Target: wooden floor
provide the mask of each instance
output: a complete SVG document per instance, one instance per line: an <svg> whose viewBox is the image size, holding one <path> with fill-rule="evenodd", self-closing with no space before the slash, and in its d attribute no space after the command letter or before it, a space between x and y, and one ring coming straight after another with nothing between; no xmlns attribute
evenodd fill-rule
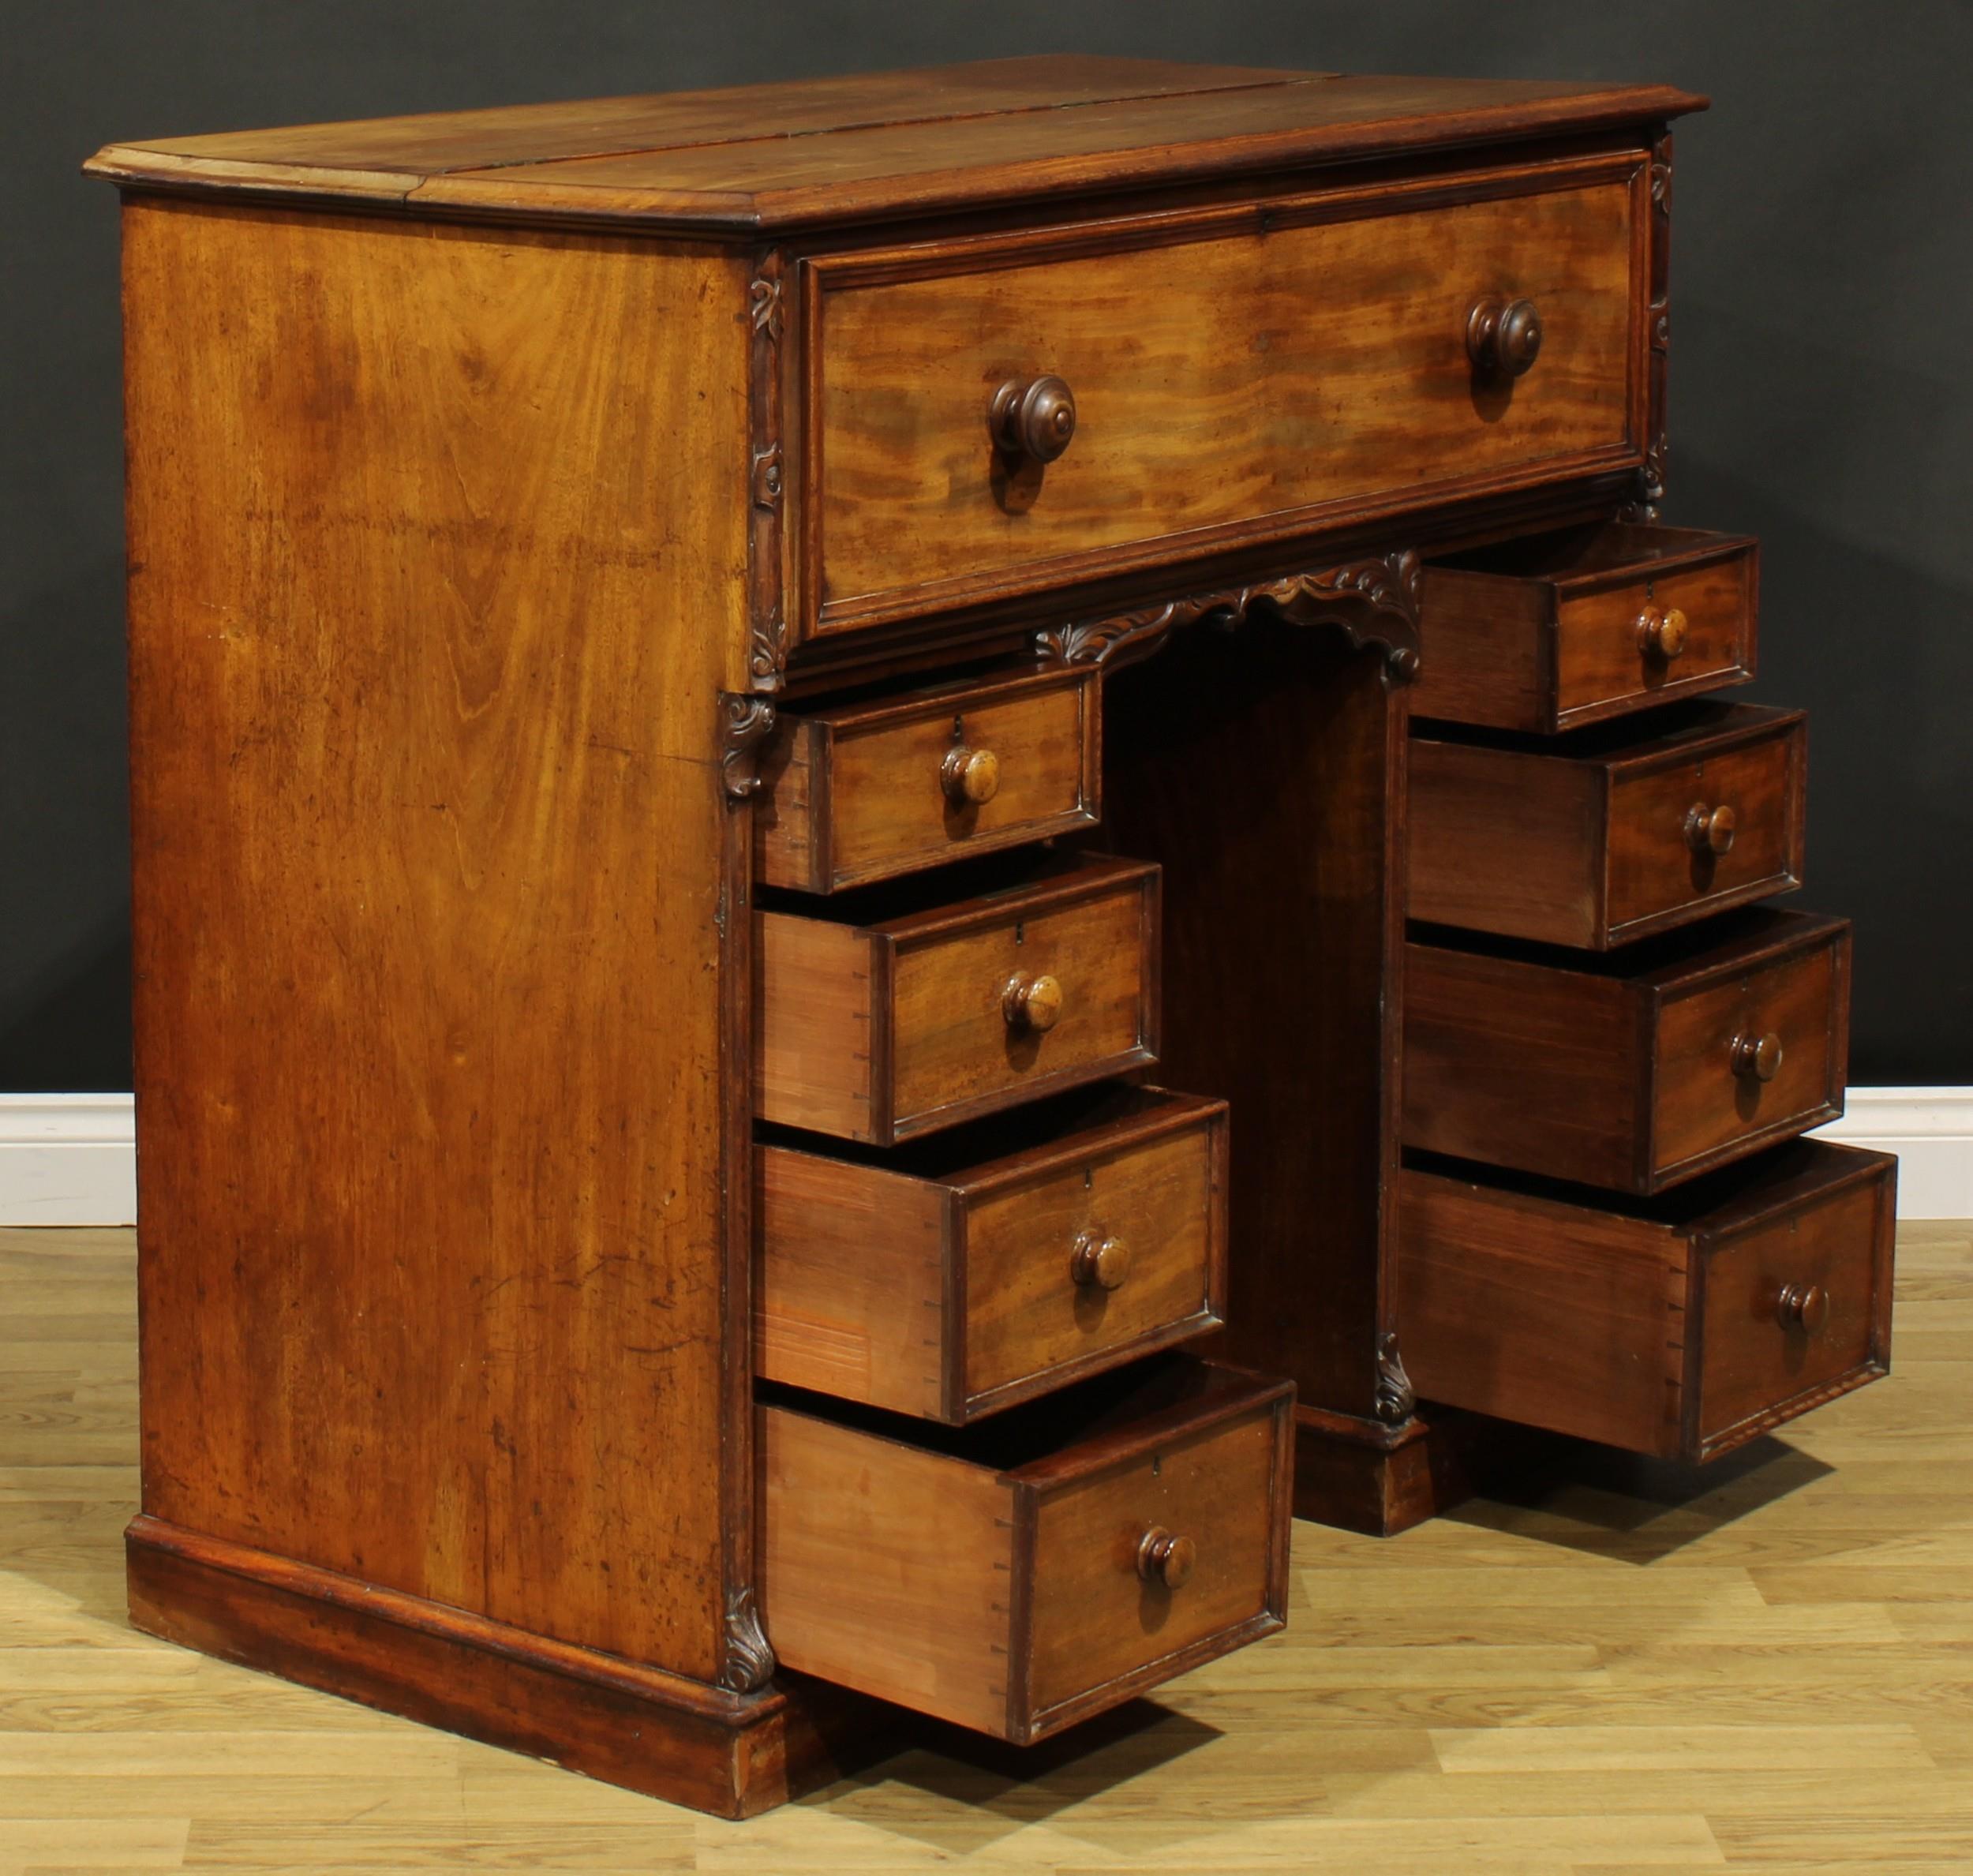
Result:
<svg viewBox="0 0 1973 1876"><path fill-rule="evenodd" d="M724 1825L208 1660L133 1634L124 1623L119 1534L135 1497L133 1265L129 1233L0 1231L0 1876L63 1870L807 1871L1299 1871L1622 1876L1672 1870L1964 1872L1973 1868L1973 1226L1904 1228L1893 1376L1704 1474L1638 1470L1621 1482L1585 1459L1572 1480L1514 1506L1489 1501L1384 1545L1298 1525L1291 1629L1024 1766L997 1752L904 1754L869 1775L747 1825Z"/></svg>

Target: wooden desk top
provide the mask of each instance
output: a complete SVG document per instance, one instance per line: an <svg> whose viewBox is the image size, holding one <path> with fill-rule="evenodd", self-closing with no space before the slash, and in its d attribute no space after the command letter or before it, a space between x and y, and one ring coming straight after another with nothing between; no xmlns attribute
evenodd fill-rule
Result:
<svg viewBox="0 0 1973 1876"><path fill-rule="evenodd" d="M1057 193L1174 184L1425 149L1660 121L1705 107L1705 99L1668 86L1355 76L1051 54L881 74L111 144L86 167L126 185L393 204L420 211L601 220L726 235L811 228L892 216L949 212Z"/></svg>

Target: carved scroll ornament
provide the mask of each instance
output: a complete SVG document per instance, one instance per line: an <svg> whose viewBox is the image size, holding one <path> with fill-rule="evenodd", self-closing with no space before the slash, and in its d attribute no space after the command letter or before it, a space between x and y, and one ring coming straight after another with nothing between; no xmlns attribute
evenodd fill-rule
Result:
<svg viewBox="0 0 1973 1876"><path fill-rule="evenodd" d="M728 1597L724 1623L725 1657L717 1683L722 1688L734 1693L751 1693L765 1686L775 1672L776 1659L760 1624L752 1586L736 1589Z"/></svg>
<svg viewBox="0 0 1973 1876"><path fill-rule="evenodd" d="M1396 1425L1409 1418L1416 1407L1415 1393L1402 1364L1395 1331L1383 1331L1377 1338L1376 1378L1372 1404L1376 1417L1387 1425Z"/></svg>
<svg viewBox="0 0 1973 1876"><path fill-rule="evenodd" d="M1114 668L1151 654L1174 629L1198 623L1233 630L1257 612L1298 625L1338 629L1354 649L1373 644L1384 653L1383 676L1387 684L1409 683L1419 667L1418 616L1423 569L1416 552L1404 550L1272 581L1212 591L1106 617L1043 629L1035 635L1035 648L1045 656L1069 663L1098 663Z"/></svg>

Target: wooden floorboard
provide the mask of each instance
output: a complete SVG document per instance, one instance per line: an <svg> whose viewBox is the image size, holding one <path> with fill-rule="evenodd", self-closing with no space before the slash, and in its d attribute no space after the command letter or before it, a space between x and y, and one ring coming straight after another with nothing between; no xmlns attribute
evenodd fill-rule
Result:
<svg viewBox="0 0 1973 1876"><path fill-rule="evenodd" d="M1005 1750L913 1751L809 1801L745 1825L725 1825L188 1653L132 1632L123 1619L120 1530L135 1506L133 1247L127 1231L0 1231L0 1876L76 1870L810 1872L1024 1869L1082 1876L1119 1871L1375 1871L1377 1876L1630 1876L1687 1870L1912 1876L1973 1870L1973 1226L1903 1226L1893 1376L1705 1472L1631 1462L1582 1448L1560 1451L1556 1479L1510 1502L1490 1499L1387 1543L1297 1525L1290 1630L1024 1762Z"/></svg>

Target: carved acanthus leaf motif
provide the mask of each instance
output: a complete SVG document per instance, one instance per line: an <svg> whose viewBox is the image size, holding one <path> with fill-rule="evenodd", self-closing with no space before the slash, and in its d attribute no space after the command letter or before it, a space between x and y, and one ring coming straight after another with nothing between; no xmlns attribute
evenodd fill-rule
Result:
<svg viewBox="0 0 1973 1876"><path fill-rule="evenodd" d="M1618 509L1619 519L1634 522L1657 522L1665 492L1668 451L1666 394L1669 347L1668 253L1672 178L1670 137L1667 135L1657 143L1649 170L1651 206L1650 298L1647 310L1649 413L1644 463L1638 472L1633 498Z"/></svg>
<svg viewBox="0 0 1973 1876"><path fill-rule="evenodd" d="M722 766L726 794L734 799L747 799L759 790L758 758L760 747L773 729L777 718L775 703L770 696L722 694L721 702L724 715Z"/></svg>
<svg viewBox="0 0 1973 1876"><path fill-rule="evenodd" d="M1388 1425L1396 1425L1410 1417L1417 1404L1413 1387L1402 1364L1395 1331L1383 1331L1377 1338L1376 1379L1372 1405L1376 1418Z"/></svg>
<svg viewBox="0 0 1973 1876"><path fill-rule="evenodd" d="M779 342L782 331L782 286L779 276L767 274L753 279L750 289L751 327L756 333L764 333L770 342Z"/></svg>
<svg viewBox="0 0 1973 1876"><path fill-rule="evenodd" d="M1040 654L1064 662L1120 665L1154 652L1174 629L1202 622L1226 629L1237 628L1258 608L1298 625L1342 630L1353 648L1373 644L1383 650L1386 683L1408 683L1419 668L1418 619L1424 569L1417 552L1408 549L1276 580L1203 594L1095 620L1044 628L1035 638Z"/></svg>
<svg viewBox="0 0 1973 1876"><path fill-rule="evenodd" d="M777 612L754 627L750 661L750 689L755 693L771 695L781 691L788 657L788 627L784 618Z"/></svg>
<svg viewBox="0 0 1973 1876"><path fill-rule="evenodd" d="M760 1624L751 1585L732 1592L726 1607L724 1630L725 1657L717 1683L722 1688L735 1693L751 1693L765 1686L775 1672L776 1659Z"/></svg>

